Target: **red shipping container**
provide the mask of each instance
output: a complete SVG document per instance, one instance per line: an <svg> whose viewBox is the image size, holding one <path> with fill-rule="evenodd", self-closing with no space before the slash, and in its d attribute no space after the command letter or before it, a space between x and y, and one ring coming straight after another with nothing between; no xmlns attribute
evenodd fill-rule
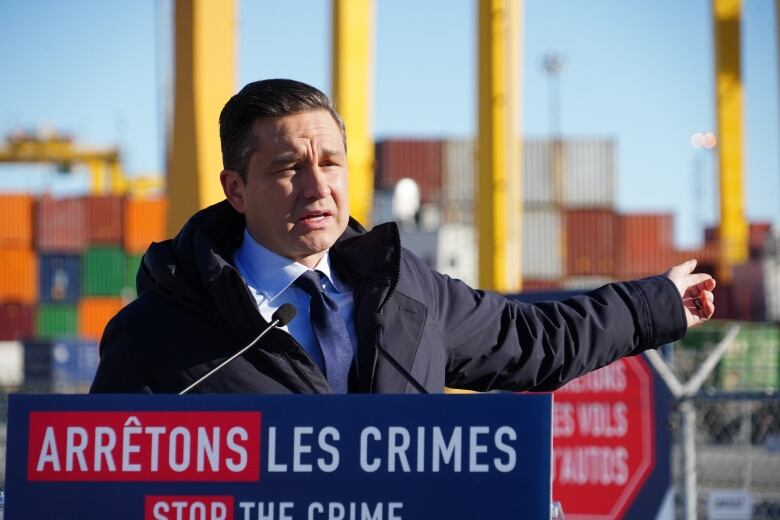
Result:
<svg viewBox="0 0 780 520"><path fill-rule="evenodd" d="M715 311L712 318L716 320L722 320L733 319L734 314L732 298L733 290L732 286L719 283L713 292L714 294Z"/></svg>
<svg viewBox="0 0 780 520"><path fill-rule="evenodd" d="M754 259L759 258L763 255L766 239L772 228L771 222L753 222L748 224L748 252L749 258ZM717 227L709 227L705 229L705 244L716 247L719 242Z"/></svg>
<svg viewBox="0 0 780 520"><path fill-rule="evenodd" d="M443 142L439 140L385 140L377 144L376 157L376 187L386 189L392 189L397 182L404 178L411 178L419 185L421 196L421 201L437 203L441 200L443 177Z"/></svg>
<svg viewBox="0 0 780 520"><path fill-rule="evenodd" d="M691 259L697 259L697 267L694 272L707 272L715 276L715 272L711 266L717 265L717 256L718 252L717 245L713 243L705 243L701 248L697 249L676 250L671 258L669 267L679 264Z"/></svg>
<svg viewBox="0 0 780 520"><path fill-rule="evenodd" d="M89 196L84 199L86 219L86 238L88 244L121 245L123 240L123 198L119 196L109 195L105 196Z"/></svg>
<svg viewBox="0 0 780 520"><path fill-rule="evenodd" d="M37 215L37 239L38 249L43 252L80 253L87 246L85 204L83 198L73 198L55 199L45 195L38 202Z"/></svg>
<svg viewBox="0 0 780 520"><path fill-rule="evenodd" d="M715 227L707 227L704 231L704 236L705 244L710 245L714 245L718 243L718 229Z"/></svg>
<svg viewBox="0 0 780 520"><path fill-rule="evenodd" d="M556 280L523 279L522 284L522 292L529 292L548 291L561 290L561 285L560 281Z"/></svg>
<svg viewBox="0 0 780 520"><path fill-rule="evenodd" d="M748 245L750 258L759 258L763 255L767 236L771 230L772 225L771 222L754 222L749 224L748 237Z"/></svg>
<svg viewBox="0 0 780 520"><path fill-rule="evenodd" d="M763 262L759 260L754 260L744 264L733 266L733 279L730 297L730 314L729 318L744 321L764 321L766 317L766 310ZM716 304L719 302L716 297Z"/></svg>
<svg viewBox="0 0 780 520"><path fill-rule="evenodd" d="M669 214L623 214L616 218L615 241L615 276L620 279L630 279L659 274L663 272L674 263L673 238L673 216Z"/></svg>
<svg viewBox="0 0 780 520"><path fill-rule="evenodd" d="M578 209L565 211L566 241L566 270L567 276L585 276L602 275L611 276L614 272L615 224L615 212L610 209Z"/></svg>
<svg viewBox="0 0 780 520"><path fill-rule="evenodd" d="M32 239L33 203L32 197L28 195L8 195L0 195L0 248L14 248L31 249L33 245Z"/></svg>
<svg viewBox="0 0 780 520"><path fill-rule="evenodd" d="M4 341L26 339L33 337L35 328L35 324L34 320L35 312L34 306L30 305L14 303L7 303L5 304L0 304L0 340Z"/></svg>

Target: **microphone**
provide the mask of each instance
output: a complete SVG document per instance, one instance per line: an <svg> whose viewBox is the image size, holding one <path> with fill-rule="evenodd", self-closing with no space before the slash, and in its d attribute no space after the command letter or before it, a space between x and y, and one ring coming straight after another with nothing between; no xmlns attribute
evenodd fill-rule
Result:
<svg viewBox="0 0 780 520"><path fill-rule="evenodd" d="M375 320L377 328L376 333L375 346L378 352L382 354L389 363L421 394L428 394L429 392L382 346L382 337L386 323L385 318L382 313L375 313Z"/></svg>
<svg viewBox="0 0 780 520"><path fill-rule="evenodd" d="M273 313L269 326L260 333L253 341L220 364L180 392L179 395L183 395L187 393L217 372L236 358L244 353L251 348L267 333L275 327L282 327L291 321L296 315L296 309L291 303L285 303Z"/></svg>

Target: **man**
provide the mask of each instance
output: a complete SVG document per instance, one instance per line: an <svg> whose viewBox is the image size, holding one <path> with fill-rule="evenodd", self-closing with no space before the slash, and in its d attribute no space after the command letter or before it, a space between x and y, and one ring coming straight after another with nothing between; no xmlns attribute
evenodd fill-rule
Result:
<svg viewBox="0 0 780 520"><path fill-rule="evenodd" d="M401 247L397 225L388 223L367 231L348 216L345 126L325 95L313 87L291 80L268 80L248 84L226 104L219 119L224 168L220 177L227 200L196 213L174 239L150 246L138 274L139 297L109 322L101 344L101 359L92 392L179 392L250 342L267 326L274 311L284 303L294 303L299 315L286 328L272 330L260 343L195 388L194 392L321 393L362 392L415 393L417 384L435 393L447 386L471 389L553 390L575 377L616 360L682 337L687 328L712 316L714 280L707 274L691 274L695 260L673 268L664 276L610 285L565 302L524 305L495 294L476 290L436 272Z"/></svg>

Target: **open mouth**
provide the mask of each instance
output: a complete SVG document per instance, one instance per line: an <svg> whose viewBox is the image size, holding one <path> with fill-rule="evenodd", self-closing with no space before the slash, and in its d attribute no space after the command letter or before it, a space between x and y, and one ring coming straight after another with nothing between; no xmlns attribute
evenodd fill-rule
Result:
<svg viewBox="0 0 780 520"><path fill-rule="evenodd" d="M300 222L307 224L315 224L323 222L332 214L328 211L314 211L307 213L300 218Z"/></svg>

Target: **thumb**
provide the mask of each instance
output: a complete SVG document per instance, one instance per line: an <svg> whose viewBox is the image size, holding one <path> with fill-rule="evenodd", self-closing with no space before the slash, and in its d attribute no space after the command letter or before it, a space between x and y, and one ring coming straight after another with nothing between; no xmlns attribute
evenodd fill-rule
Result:
<svg viewBox="0 0 780 520"><path fill-rule="evenodd" d="M697 261L695 259L691 259L669 269L665 275L674 283L682 296L687 288L686 278L690 275L697 265Z"/></svg>
<svg viewBox="0 0 780 520"><path fill-rule="evenodd" d="M681 278L687 276L693 272L697 265L697 259L690 259L669 269L666 275L672 278Z"/></svg>

